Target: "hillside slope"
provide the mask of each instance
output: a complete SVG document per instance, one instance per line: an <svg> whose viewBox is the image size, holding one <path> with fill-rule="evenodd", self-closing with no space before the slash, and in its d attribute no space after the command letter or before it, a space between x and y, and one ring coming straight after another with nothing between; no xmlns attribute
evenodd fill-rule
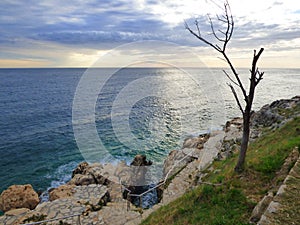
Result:
<svg viewBox="0 0 300 225"><path fill-rule="evenodd" d="M263 108L254 116L253 125L259 129L256 140L251 143L248 149L246 170L241 174L234 173L233 169L237 160L238 153L237 152L223 160L215 161L210 168L207 169L207 175L198 186L181 197L167 205L162 207L150 215L142 224L226 224L230 225L235 224L250 224L250 219L256 223L271 201L277 201L279 196L274 197L293 166L293 178L286 182L288 185L285 190L285 194L281 195L282 208L278 207L271 212L271 216L272 224L295 224L300 220L298 213L293 212L299 212L300 199L292 196L299 196L300 187L299 182L300 173L298 164L294 167L295 163L299 157L300 139L300 110L299 97L295 97L296 103L286 100L277 101ZM252 214L254 207L263 199L269 200L260 203L261 207ZM265 222L261 224L269 224Z"/></svg>

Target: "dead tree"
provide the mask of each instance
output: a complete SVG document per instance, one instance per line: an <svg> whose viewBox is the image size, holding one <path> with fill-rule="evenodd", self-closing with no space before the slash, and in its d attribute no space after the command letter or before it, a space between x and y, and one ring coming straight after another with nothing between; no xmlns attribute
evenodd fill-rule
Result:
<svg viewBox="0 0 300 225"><path fill-rule="evenodd" d="M256 87L263 78L264 72L260 72L257 66L257 62L259 58L264 50L262 47L257 53L255 49L252 61L252 65L250 71L250 83L248 93L246 90L235 67L229 57L226 51L229 42L233 34L234 28L234 20L230 8L229 3L226 1L224 4L224 15L216 15L216 20L220 28L221 29L216 29L215 23L213 21L211 17L207 15L209 24L210 26L212 41L206 37L202 36L200 28L198 19L195 20L195 29L190 28L186 21L185 26L188 31L202 42L211 47L221 54L223 58L222 59L230 66L231 74L223 70L224 73L228 78L230 82L228 84L232 92L239 109L243 116L243 133L241 146L238 161L235 167L235 172L242 172L244 169L246 154L248 146L250 131L250 121L253 101ZM235 87L239 88L242 94L239 96L236 91ZM242 101L242 97L245 103L243 108Z"/></svg>

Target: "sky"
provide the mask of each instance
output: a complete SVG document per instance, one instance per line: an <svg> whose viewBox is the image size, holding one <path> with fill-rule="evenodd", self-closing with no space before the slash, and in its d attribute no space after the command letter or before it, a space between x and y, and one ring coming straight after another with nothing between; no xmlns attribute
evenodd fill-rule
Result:
<svg viewBox="0 0 300 225"><path fill-rule="evenodd" d="M206 46L193 36L185 29L184 22L188 23L191 28L195 28L194 21L198 19L201 34L211 38L207 14L214 19L215 15L223 12L223 1L218 0L78 0L1 0L0 5L0 68L25 67L89 67L104 61L100 66L115 67L140 61L154 60L156 65L165 64L170 64L178 66L196 66L221 67L226 66L223 61L219 59L219 54L211 48ZM229 2L235 23L234 33L226 51L236 67L250 67L254 49L266 48L260 60L260 66L278 68L300 68L300 1L290 0L229 0ZM144 65L141 61L140 65Z"/></svg>

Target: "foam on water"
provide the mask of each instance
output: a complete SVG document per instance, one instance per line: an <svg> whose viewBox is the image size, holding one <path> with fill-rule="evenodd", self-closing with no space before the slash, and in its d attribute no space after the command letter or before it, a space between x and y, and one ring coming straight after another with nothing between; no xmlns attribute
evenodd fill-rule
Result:
<svg viewBox="0 0 300 225"><path fill-rule="evenodd" d="M48 174L44 177L51 180L52 180L51 183L50 187L47 188L47 190L43 192L40 196L40 198L42 202L50 200L49 199L49 195L48 191L54 188L56 188L66 183L71 179L72 173L72 172L76 167L79 163L80 162L72 161L64 165L58 167L56 171L54 173Z"/></svg>

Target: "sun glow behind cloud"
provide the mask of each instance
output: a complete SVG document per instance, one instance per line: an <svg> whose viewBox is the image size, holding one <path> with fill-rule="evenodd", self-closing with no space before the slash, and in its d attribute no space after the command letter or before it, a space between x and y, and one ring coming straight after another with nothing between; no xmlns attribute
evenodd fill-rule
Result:
<svg viewBox="0 0 300 225"><path fill-rule="evenodd" d="M209 66L224 66L213 50L206 47L184 29L184 19L193 25L193 19L198 18L204 22L200 25L205 27L203 33L207 32L207 21L203 20L208 12L212 17L217 13L221 12L223 1L219 0L174 0L170 1L152 0L135 0L131 1L119 0L114 1L102 0L49 1L34 1L30 0L26 3L20 0L10 1L3 0L0 4L0 67L75 67L79 66L88 67L102 55L121 45L135 41L152 40L174 43L197 52L203 61ZM289 0L270 0L262 1L230 0L231 9L235 18L236 29L230 47L230 52L237 66L249 66L249 61L255 48L265 47L263 58L263 65L270 67L299 67L300 31L300 2ZM181 59L178 64L186 66L195 66L192 59ZM119 60L130 56L123 52L115 61L116 66ZM140 56L142 57L143 49L136 49ZM172 63L177 60L171 58ZM165 58L164 55L156 58ZM112 61L110 66L115 65Z"/></svg>

